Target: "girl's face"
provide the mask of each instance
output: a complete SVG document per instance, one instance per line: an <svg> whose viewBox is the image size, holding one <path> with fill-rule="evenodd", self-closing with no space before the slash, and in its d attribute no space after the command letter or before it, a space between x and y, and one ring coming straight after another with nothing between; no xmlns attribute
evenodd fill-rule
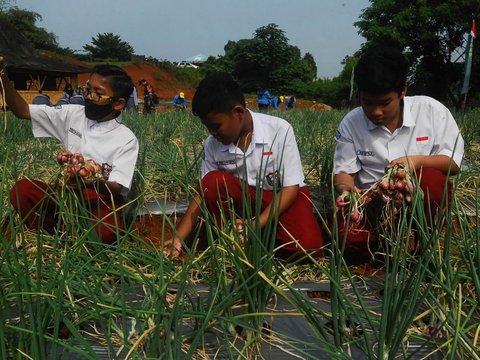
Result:
<svg viewBox="0 0 480 360"><path fill-rule="evenodd" d="M210 113L200 120L206 126L210 134L217 140L225 145L231 144L237 144L239 138L250 130L246 115L245 117L246 111L242 106L235 106L230 113Z"/></svg>
<svg viewBox="0 0 480 360"><path fill-rule="evenodd" d="M399 94L396 92L392 91L385 94L371 94L363 92L360 95L361 105L365 114L371 122L378 126L383 125L392 131L401 126L402 124L402 99L405 97L406 89Z"/></svg>

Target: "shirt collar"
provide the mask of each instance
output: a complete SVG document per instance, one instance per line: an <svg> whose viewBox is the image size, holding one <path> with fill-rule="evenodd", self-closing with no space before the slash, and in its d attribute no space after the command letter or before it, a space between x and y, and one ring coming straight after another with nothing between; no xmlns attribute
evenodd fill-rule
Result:
<svg viewBox="0 0 480 360"><path fill-rule="evenodd" d="M402 102L403 100L403 119L402 126L409 127L415 126L416 122L410 111L410 101L408 97L404 96ZM379 126L370 121L363 111L363 108L362 110L364 121L368 122L367 123L367 129L371 131L381 126Z"/></svg>
<svg viewBox="0 0 480 360"><path fill-rule="evenodd" d="M87 125L89 129L95 129L112 130L116 128L122 124L122 115L121 113L118 117L110 120L98 122L98 121L87 118Z"/></svg>
<svg viewBox="0 0 480 360"><path fill-rule="evenodd" d="M247 109L250 113L252 117L253 121L253 127L252 142L256 144L264 144L271 143L272 138L272 134L268 130L265 122L260 118L267 115L257 113L253 113L253 112Z"/></svg>
<svg viewBox="0 0 480 360"><path fill-rule="evenodd" d="M259 115L263 115L261 114L255 113L247 109L250 113L252 117L253 124L252 139L252 143L257 144L266 144L270 142L271 138L271 134L267 130L265 124L259 119ZM224 152L228 151L231 153L236 153L237 147L231 143L226 145L220 142L219 151L224 151Z"/></svg>
<svg viewBox="0 0 480 360"><path fill-rule="evenodd" d="M404 96L403 101L403 126L408 127L412 127L416 125L416 122L414 117L410 111L411 106L410 99L409 97Z"/></svg>

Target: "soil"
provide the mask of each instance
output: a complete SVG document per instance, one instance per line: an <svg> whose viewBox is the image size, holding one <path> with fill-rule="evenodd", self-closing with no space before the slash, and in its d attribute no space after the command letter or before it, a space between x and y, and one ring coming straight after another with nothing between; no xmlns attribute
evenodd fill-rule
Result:
<svg viewBox="0 0 480 360"><path fill-rule="evenodd" d="M178 223L181 219L181 217L175 216L171 216L167 218L163 215L157 215L154 214L150 215L144 215L138 216L134 224L134 228L137 234L147 242L152 244L158 249L160 249L162 240L166 241L172 238L173 234L172 226L170 226L170 222L174 224Z"/></svg>

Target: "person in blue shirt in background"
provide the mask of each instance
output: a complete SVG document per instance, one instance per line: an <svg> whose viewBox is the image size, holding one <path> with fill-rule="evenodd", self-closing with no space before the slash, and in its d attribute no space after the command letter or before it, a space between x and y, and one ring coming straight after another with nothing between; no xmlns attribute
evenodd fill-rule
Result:
<svg viewBox="0 0 480 360"><path fill-rule="evenodd" d="M274 109L279 109L281 104L284 102L284 96L280 96L278 97L273 97L270 102L271 107Z"/></svg>
<svg viewBox="0 0 480 360"><path fill-rule="evenodd" d="M187 106L187 101L186 101L184 92L180 92L180 93L174 96L173 101L173 105L176 110L186 110Z"/></svg>
<svg viewBox="0 0 480 360"><path fill-rule="evenodd" d="M258 103L258 107L259 111L267 111L270 105L270 100L271 102L272 97L270 93L267 89L262 90L258 90L257 93Z"/></svg>
<svg viewBox="0 0 480 360"><path fill-rule="evenodd" d="M294 95L290 95L285 98L285 110L292 109L296 106L295 105L296 100Z"/></svg>

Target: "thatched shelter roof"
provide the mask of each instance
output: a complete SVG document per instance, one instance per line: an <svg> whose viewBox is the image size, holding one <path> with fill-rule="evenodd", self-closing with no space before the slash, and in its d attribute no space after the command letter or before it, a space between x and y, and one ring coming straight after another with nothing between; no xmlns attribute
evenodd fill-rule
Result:
<svg viewBox="0 0 480 360"><path fill-rule="evenodd" d="M82 66L70 64L61 60L44 56L40 54L34 49L31 46L27 39L24 37L9 23L0 21L0 54L5 57L9 74L14 73L26 72L30 74L48 74L58 76L69 76L85 72L90 72L89 68Z"/></svg>

